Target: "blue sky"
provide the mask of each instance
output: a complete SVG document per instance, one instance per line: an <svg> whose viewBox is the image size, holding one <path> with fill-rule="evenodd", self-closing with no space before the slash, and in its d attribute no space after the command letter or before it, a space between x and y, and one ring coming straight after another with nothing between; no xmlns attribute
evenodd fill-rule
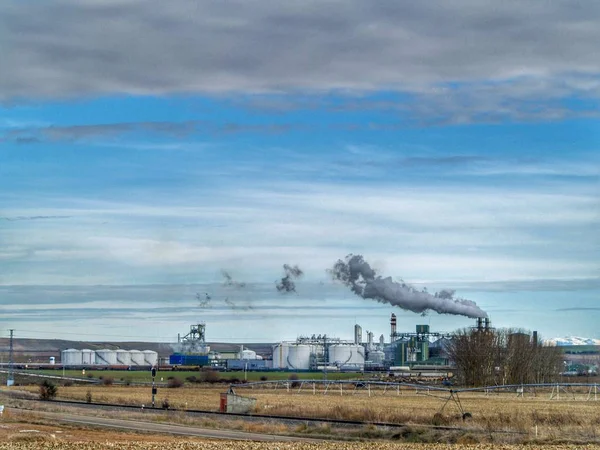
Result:
<svg viewBox="0 0 600 450"><path fill-rule="evenodd" d="M471 325L473 319L432 313L425 317L361 298L331 281L326 270L349 253L362 254L380 273L433 291L448 287L486 310L496 326L535 328L545 336L580 335L599 338L600 177L600 55L592 43L600 31L590 21L598 7L583 2L578 10L561 1L541 11L536 3L507 4L463 2L462 8L386 1L368 8L364 2L327 2L280 5L265 1L254 7L208 2L159 2L148 8L145 2L118 0L110 2L4 3L0 12L7 20L0 97L0 330L15 328L21 337L172 340L195 320L206 320L208 339L271 341L315 333L350 338L355 321L378 335L388 333L389 313L396 312L402 329L425 321L441 332ZM286 264L298 264L305 272L293 294L279 294L274 287ZM222 269L246 287L223 286ZM210 307L200 307L196 293L211 295Z"/></svg>

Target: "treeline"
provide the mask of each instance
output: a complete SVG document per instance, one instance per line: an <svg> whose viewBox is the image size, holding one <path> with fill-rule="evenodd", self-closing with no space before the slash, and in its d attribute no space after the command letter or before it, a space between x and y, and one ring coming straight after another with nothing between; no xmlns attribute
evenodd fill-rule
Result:
<svg viewBox="0 0 600 450"><path fill-rule="evenodd" d="M513 384L545 383L557 381L562 365L562 352L556 346L544 346L542 340L535 335L531 338L530 333L520 329L463 329L456 332L446 350L450 359L456 367L455 375L460 383L469 386L483 386Z"/></svg>

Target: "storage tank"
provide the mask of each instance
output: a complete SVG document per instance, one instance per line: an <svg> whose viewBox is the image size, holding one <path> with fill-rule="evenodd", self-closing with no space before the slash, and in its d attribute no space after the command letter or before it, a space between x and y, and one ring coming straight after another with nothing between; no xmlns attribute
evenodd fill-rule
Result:
<svg viewBox="0 0 600 450"><path fill-rule="evenodd" d="M287 359L289 354L289 350L291 345L292 344L283 342L282 343L275 345L273 349L273 369L283 369L287 368Z"/></svg>
<svg viewBox="0 0 600 450"><path fill-rule="evenodd" d="M369 361L370 361L375 364L383 364L385 358L385 354L383 351L377 350L373 350L375 351L370 351L368 354Z"/></svg>
<svg viewBox="0 0 600 450"><path fill-rule="evenodd" d="M244 349L244 350L240 352L240 359L247 360L253 360L257 359L257 356L255 351Z"/></svg>
<svg viewBox="0 0 600 450"><path fill-rule="evenodd" d="M304 344L290 345L287 360L287 368L297 370L310 370L310 364L311 346Z"/></svg>
<svg viewBox="0 0 600 450"><path fill-rule="evenodd" d="M138 350L130 350L131 365L137 365L141 366L145 365L144 360L144 355L142 351Z"/></svg>
<svg viewBox="0 0 600 450"><path fill-rule="evenodd" d="M149 350L145 350L141 353L143 353L144 359L144 365L157 366L158 364L158 353L154 351Z"/></svg>
<svg viewBox="0 0 600 450"><path fill-rule="evenodd" d="M96 364L96 360L95 351L90 349L83 349L82 351L81 349L82 357L82 364L85 365L92 365Z"/></svg>
<svg viewBox="0 0 600 450"><path fill-rule="evenodd" d="M129 352L129 351L121 349L117 350L116 351L116 355L117 363L120 365L127 365L127 366L131 365L131 356Z"/></svg>
<svg viewBox="0 0 600 450"><path fill-rule="evenodd" d="M117 365L116 351L109 349L102 349L95 352L96 356L95 360L97 365Z"/></svg>
<svg viewBox="0 0 600 450"><path fill-rule="evenodd" d="M49 360L49 364L51 365L55 365L56 359L55 361L55 357L50 357Z"/></svg>
<svg viewBox="0 0 600 450"><path fill-rule="evenodd" d="M78 365L76 366L82 365L82 351L75 349L66 349L61 352L61 361L63 365Z"/></svg>
<svg viewBox="0 0 600 450"><path fill-rule="evenodd" d="M354 345L333 345L329 347L329 363L339 366L356 366L361 370L364 366L364 349L362 346Z"/></svg>

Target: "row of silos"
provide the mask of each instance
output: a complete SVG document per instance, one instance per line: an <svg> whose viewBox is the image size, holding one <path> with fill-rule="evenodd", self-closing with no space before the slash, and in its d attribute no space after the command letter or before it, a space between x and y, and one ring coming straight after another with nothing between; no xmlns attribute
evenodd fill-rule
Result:
<svg viewBox="0 0 600 450"><path fill-rule="evenodd" d="M156 366L158 363L158 353L150 350L120 350L104 349L96 350L84 349L80 350L74 349L66 349L61 352L61 361L63 365L78 366L104 365L115 366L119 365L130 366Z"/></svg>

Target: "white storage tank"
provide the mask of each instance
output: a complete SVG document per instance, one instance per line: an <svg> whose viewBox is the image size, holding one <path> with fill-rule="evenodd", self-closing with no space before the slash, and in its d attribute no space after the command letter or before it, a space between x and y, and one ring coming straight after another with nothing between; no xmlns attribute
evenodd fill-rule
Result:
<svg viewBox="0 0 600 450"><path fill-rule="evenodd" d="M50 357L49 360L49 364L51 365L55 365L56 360L55 357Z"/></svg>
<svg viewBox="0 0 600 450"><path fill-rule="evenodd" d="M287 368L287 360L289 353L289 349L292 344L283 342L282 343L275 345L273 349L273 369L283 369Z"/></svg>
<svg viewBox="0 0 600 450"><path fill-rule="evenodd" d="M144 360L144 355L142 351L138 350L130 350L129 353L130 353L131 363L133 365L137 365L141 366L145 365Z"/></svg>
<svg viewBox="0 0 600 450"><path fill-rule="evenodd" d="M157 366L158 364L158 353L154 351L149 350L145 350L141 353L143 353L144 359L144 365Z"/></svg>
<svg viewBox="0 0 600 450"><path fill-rule="evenodd" d="M304 344L290 345L287 360L287 368L294 370L310 370L310 364L311 346Z"/></svg>
<svg viewBox="0 0 600 450"><path fill-rule="evenodd" d="M121 349L117 350L116 351L116 355L117 363L120 365L127 365L127 366L131 365L131 356L129 352L129 351Z"/></svg>
<svg viewBox="0 0 600 450"><path fill-rule="evenodd" d="M370 361L375 364L382 364L384 361L385 357L385 353L383 351L377 350L373 350L375 351L370 351L368 354L369 361Z"/></svg>
<svg viewBox="0 0 600 450"><path fill-rule="evenodd" d="M257 355L255 351L245 349L240 352L240 359L247 360L253 360L257 359Z"/></svg>
<svg viewBox="0 0 600 450"><path fill-rule="evenodd" d="M81 349L82 357L82 364L87 366L96 364L95 352L94 350L88 349L83 349L82 351Z"/></svg>
<svg viewBox="0 0 600 450"><path fill-rule="evenodd" d="M82 365L82 351L75 349L66 349L61 352L61 361L63 365L78 365L76 366Z"/></svg>
<svg viewBox="0 0 600 450"><path fill-rule="evenodd" d="M357 345L333 345L329 347L329 363L339 366L355 366L360 369L364 368L364 347Z"/></svg>
<svg viewBox="0 0 600 450"><path fill-rule="evenodd" d="M101 365L117 365L116 351L109 349L102 349L95 352L96 356L95 361L96 359L96 364Z"/></svg>

